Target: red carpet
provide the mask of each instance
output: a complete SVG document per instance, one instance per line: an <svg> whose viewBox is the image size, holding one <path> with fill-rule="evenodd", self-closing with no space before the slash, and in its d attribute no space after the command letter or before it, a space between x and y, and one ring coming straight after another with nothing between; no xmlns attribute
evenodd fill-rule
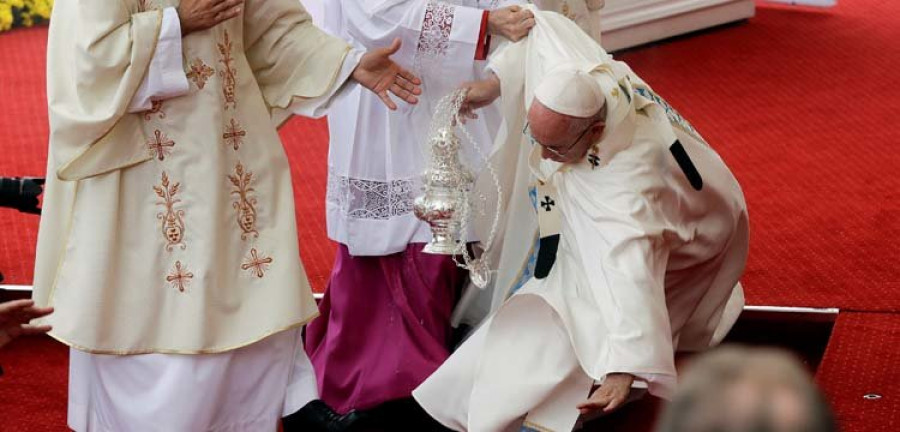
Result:
<svg viewBox="0 0 900 432"><path fill-rule="evenodd" d="M836 405L846 431L899 431L900 406L896 401L897 357L900 329L900 248L894 243L900 235L900 184L895 178L900 161L900 125L891 117L900 111L900 87L894 86L900 65L900 17L900 3L889 0L842 0L834 10L806 10L763 6L751 21L625 53L620 56L684 114L720 152L742 183L750 207L752 236L750 260L744 284L751 305L834 307L856 312L841 315L818 376ZM43 73L46 30L38 29L0 34L0 175L43 175L47 131ZM44 426L43 430L60 430L64 416L65 356L61 348L36 339L0 353L0 363L7 367L7 376L0 379L0 402L4 412L23 413L0 416L0 431ZM325 239L323 203L325 178L326 132L322 121L294 120L281 132L294 167L302 257L316 289L323 289L335 247ZM30 284L37 219L0 209L0 268L9 283ZM866 392L882 392L883 399L871 401L861 399Z"/></svg>
<svg viewBox="0 0 900 432"><path fill-rule="evenodd" d="M0 432L44 432L69 430L66 427L68 368L68 349L48 337L19 339L0 351L0 363L4 370L4 375L0 377Z"/></svg>
<svg viewBox="0 0 900 432"><path fill-rule="evenodd" d="M900 348L900 314L862 313L848 313L840 313L823 362L818 369L817 378L833 405L844 432L900 432L900 390L897 385L900 380Z"/></svg>

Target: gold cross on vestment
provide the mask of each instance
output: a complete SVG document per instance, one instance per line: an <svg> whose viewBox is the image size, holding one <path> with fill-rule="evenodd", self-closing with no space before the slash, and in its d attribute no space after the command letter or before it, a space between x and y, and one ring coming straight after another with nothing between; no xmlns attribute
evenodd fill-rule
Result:
<svg viewBox="0 0 900 432"><path fill-rule="evenodd" d="M249 271L258 278L263 278L269 266L274 260L270 257L264 257L260 258L257 250L253 248L250 253L250 259L240 267L245 271Z"/></svg>
<svg viewBox="0 0 900 432"><path fill-rule="evenodd" d="M228 143L232 145L235 151L239 150L239 146L243 144L243 138L247 135L246 131L242 129L240 125L235 119L231 119L230 125L226 126L226 131L223 135L223 138L227 144Z"/></svg>
<svg viewBox="0 0 900 432"><path fill-rule="evenodd" d="M148 144L151 153L156 155L159 161L163 161L171 152L171 148L177 144L158 129L154 133L154 137Z"/></svg>
<svg viewBox="0 0 900 432"><path fill-rule="evenodd" d="M173 287L177 289L181 292L184 292L188 283L189 283L194 276L192 273L188 272L186 267L183 267L181 261L176 261L174 272L166 278L167 282L171 283Z"/></svg>

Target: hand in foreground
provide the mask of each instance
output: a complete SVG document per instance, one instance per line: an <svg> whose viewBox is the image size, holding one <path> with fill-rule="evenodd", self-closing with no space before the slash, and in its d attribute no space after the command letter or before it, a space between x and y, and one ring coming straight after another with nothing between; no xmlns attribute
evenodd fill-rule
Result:
<svg viewBox="0 0 900 432"><path fill-rule="evenodd" d="M463 84L463 88L467 90L466 97L460 109L460 118L463 122L467 119L476 119L478 116L473 111L489 105L495 101L501 94L501 83L496 75L492 74L489 78L484 80L470 82Z"/></svg>
<svg viewBox="0 0 900 432"><path fill-rule="evenodd" d="M606 413L611 412L620 407L628 398L632 384L634 380L634 376L626 373L610 373L606 377L602 385L584 402L576 406L581 414L589 414L601 410Z"/></svg>
<svg viewBox="0 0 900 432"><path fill-rule="evenodd" d="M18 336L40 334L50 331L51 327L46 325L42 326L35 326L28 324L31 320L45 316L53 312L53 308L40 308L34 307L34 301L27 299L0 303L0 347L5 345Z"/></svg>
<svg viewBox="0 0 900 432"><path fill-rule="evenodd" d="M177 8L177 12L180 20L182 37L194 32L208 29L239 15L244 0L182 0Z"/></svg>
<svg viewBox="0 0 900 432"><path fill-rule="evenodd" d="M530 10L517 6L510 6L505 8L494 10L489 13L488 22L488 31L492 34L499 34L514 42L521 40L528 35L531 29L535 24L534 14Z"/></svg>
<svg viewBox="0 0 900 432"><path fill-rule="evenodd" d="M399 39L395 39L390 47L372 50L363 55L359 64L352 74L352 78L368 89L377 94L384 104L392 111L398 108L388 94L388 91L410 104L415 104L419 101L415 95L421 94L421 80L389 58L400 49L401 43Z"/></svg>

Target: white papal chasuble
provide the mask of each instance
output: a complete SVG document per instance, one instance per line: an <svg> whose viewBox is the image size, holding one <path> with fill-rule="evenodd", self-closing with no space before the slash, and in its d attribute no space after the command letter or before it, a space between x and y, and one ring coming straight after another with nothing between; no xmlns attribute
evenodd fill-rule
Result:
<svg viewBox="0 0 900 432"><path fill-rule="evenodd" d="M492 290L484 293L494 312L450 358L414 392L414 397L434 417L455 430L517 430L524 420L524 431L569 431L578 419L577 403L588 398L593 382L602 382L609 373L630 373L654 396L669 397L676 383L674 352L703 350L720 342L740 314L744 302L739 280L746 263L749 238L748 216L740 186L720 157L685 119L624 63L615 60L567 18L555 13L535 11L537 24L527 39L498 49L489 66L501 80L501 110L504 120L490 163L498 170L502 186L499 196L491 178L484 173L474 188L502 213L496 246L485 254L498 269ZM576 70L595 79L607 109L604 132L583 160L564 165L540 158L540 151L523 132L528 110L543 79L561 69ZM559 244L554 266L544 278L533 277L530 262L541 223L538 212L559 211ZM476 214L474 224L482 236L492 228L494 209L487 210L485 218Z"/></svg>

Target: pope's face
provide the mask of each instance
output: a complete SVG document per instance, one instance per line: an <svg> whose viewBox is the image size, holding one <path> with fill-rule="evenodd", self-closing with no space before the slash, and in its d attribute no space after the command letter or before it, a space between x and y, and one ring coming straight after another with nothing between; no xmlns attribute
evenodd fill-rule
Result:
<svg viewBox="0 0 900 432"><path fill-rule="evenodd" d="M541 145L543 158L563 163L570 163L577 162L583 159L592 145L601 136L603 129L602 122L591 122L586 119L577 118L554 112L535 99L530 107L527 117L529 125L525 133L530 135L535 144Z"/></svg>

